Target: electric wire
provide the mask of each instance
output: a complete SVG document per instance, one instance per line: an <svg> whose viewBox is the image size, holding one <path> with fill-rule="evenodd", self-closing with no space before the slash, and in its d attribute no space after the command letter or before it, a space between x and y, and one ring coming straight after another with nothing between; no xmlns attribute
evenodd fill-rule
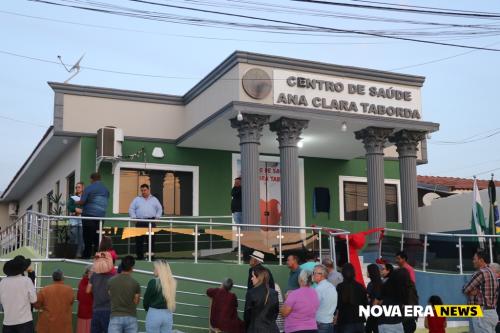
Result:
<svg viewBox="0 0 500 333"><path fill-rule="evenodd" d="M87 66L80 66L81 69L85 69L93 71L103 72L124 75L125 75L154 78L171 79L176 79L195 80L200 78L192 77L170 76L162 75L150 74L130 72L106 69L102 68ZM31 56L27 56L22 54L12 52L3 50L0 50L0 54L3 54L21 58L47 63L58 65L60 66L61 62ZM71 67L73 64L64 64Z"/></svg>
<svg viewBox="0 0 500 333"><path fill-rule="evenodd" d="M410 65L394 68L389 69L389 71L397 71L411 68L418 67L425 65L436 63L466 55L475 52L479 51L477 50L470 50L468 51L453 55L437 59L431 60L424 62L416 64ZM499 44L498 42L486 45L486 47L491 46L493 46Z"/></svg>
<svg viewBox="0 0 500 333"><path fill-rule="evenodd" d="M500 162L500 159L496 159L492 160L489 160L464 166L459 168L447 169L443 169L435 172L435 173L444 174L449 174L450 172L454 172L468 169L487 164Z"/></svg>
<svg viewBox="0 0 500 333"><path fill-rule="evenodd" d="M0 119L2 119L10 121L24 124L38 127L46 129L50 126L43 125L36 123L23 120L10 117L6 116L0 115Z"/></svg>
<svg viewBox="0 0 500 333"><path fill-rule="evenodd" d="M430 141L429 143L439 145L461 145L485 140L498 135L499 133L500 135L500 128L491 131L485 132L489 134L476 135L460 140L453 141L443 140Z"/></svg>
<svg viewBox="0 0 500 333"><path fill-rule="evenodd" d="M494 171L500 170L500 167L498 167L488 170L479 172L474 174L473 176L481 175L483 174L492 173Z"/></svg>
<svg viewBox="0 0 500 333"><path fill-rule="evenodd" d="M423 9L427 9L443 11L448 11L459 12L468 13L487 14L493 14L491 13L479 11L473 11L465 10L451 9L434 7L420 6L412 5L400 4L384 2L373 1L363 0L350 0L348 1L354 2L367 3L376 4L380 4L398 7L409 8Z"/></svg>
<svg viewBox="0 0 500 333"><path fill-rule="evenodd" d="M429 29L437 29L441 26L460 28L479 28L488 29L495 28L495 25L483 24L460 24L440 22L430 21L420 21L405 19L367 15L326 11L325 10L307 9L300 7L295 7L282 5L277 9L276 5L254 1L230 0L225 0L231 4L229 7L227 3L222 3L210 1L190 0L177 1L173 0L174 3L183 3L187 2L210 7L238 9L248 11L259 11L269 13L289 14L304 15L316 17L324 17L347 19L369 21L377 21L387 23L402 23L416 25L430 25ZM243 5L238 5L241 4L251 5L251 7ZM491 21L497 23L497 20Z"/></svg>
<svg viewBox="0 0 500 333"><path fill-rule="evenodd" d="M344 3L330 1L318 0L292 0L290 1L318 4L337 6L356 8L389 11L393 11L410 13L419 14L429 14L451 16L467 17L480 18L500 18L500 13L488 13L472 12L468 12L449 10L427 10L421 9L403 8L399 8L386 6L382 6L364 5Z"/></svg>
<svg viewBox="0 0 500 333"><path fill-rule="evenodd" d="M283 24L286 26L270 26L276 28L287 30L314 31L314 29L325 32L348 34L392 39L397 40L430 44L437 45L498 52L500 49L485 48L468 45L449 43L411 38L363 31L336 28L279 20L247 15L237 14L196 8L184 6L180 6L141 0L128 0L137 3L153 5L199 12L207 14L214 14L275 23ZM66 3L58 3L53 1L43 0L28 0L34 2L65 7L116 15L121 15L138 18L158 20L160 13L146 15L129 12L121 12L116 10L91 7L80 5L81 1L75 0L71 2L76 4L67 4L68 1L60 0ZM207 21L199 18L189 18L181 24L186 24L202 26L210 25ZM219 24L226 24L249 27L257 27L257 25L222 21L214 21ZM169 22L180 23L177 19L169 17L161 19ZM214 23L212 19L211 23Z"/></svg>
<svg viewBox="0 0 500 333"><path fill-rule="evenodd" d="M180 34L175 34L126 28L112 26L92 24L56 19L45 17L35 16L0 10L0 14L4 14L39 20L73 25L93 28L114 30L117 31L132 32L146 34L151 34L165 36L211 40L230 41L253 42L258 43L281 44L290 44L295 45L299 44L304 45L379 45L385 43L375 42L311 42L293 41L271 40L248 39L215 37L198 35Z"/></svg>

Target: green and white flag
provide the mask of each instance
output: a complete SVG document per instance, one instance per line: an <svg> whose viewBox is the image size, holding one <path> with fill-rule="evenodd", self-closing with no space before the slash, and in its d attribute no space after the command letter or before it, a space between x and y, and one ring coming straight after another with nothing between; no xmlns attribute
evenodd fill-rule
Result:
<svg viewBox="0 0 500 333"><path fill-rule="evenodd" d="M478 188L476 179L474 177L473 190L473 194L472 217L471 223L472 227L472 233L478 235L479 248L484 249L486 240L485 237L479 237L485 235L486 225L484 216L484 212Z"/></svg>

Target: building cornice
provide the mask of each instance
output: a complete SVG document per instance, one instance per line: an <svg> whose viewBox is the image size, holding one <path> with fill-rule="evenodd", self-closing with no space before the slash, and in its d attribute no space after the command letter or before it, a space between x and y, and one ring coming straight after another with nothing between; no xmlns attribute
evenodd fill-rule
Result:
<svg viewBox="0 0 500 333"><path fill-rule="evenodd" d="M259 66L267 66L284 69L288 69L321 74L354 78L377 81L421 87L425 81L425 77L391 72L351 66L344 66L327 63L285 57L260 54L240 51L236 51L231 56L237 58L239 63L246 63Z"/></svg>
<svg viewBox="0 0 500 333"><path fill-rule="evenodd" d="M327 63L277 56L268 55L241 51L235 51L210 72L186 93L182 96L108 88L50 82L48 84L54 91L67 94L127 100L154 103L181 105L186 105L202 93L234 67L240 63L275 68L300 71L325 75L345 77L359 79L412 86L421 87L425 81L425 77L357 67L336 65Z"/></svg>
<svg viewBox="0 0 500 333"><path fill-rule="evenodd" d="M195 98L230 70L236 65L242 63L253 65L300 71L325 75L337 76L376 81L394 84L399 84L411 86L422 87L426 77L391 72L358 67L336 65L327 63L292 58L254 53L243 51L235 51L207 75L197 84L184 95L184 102L187 104Z"/></svg>
<svg viewBox="0 0 500 333"><path fill-rule="evenodd" d="M83 96L107 98L125 100L143 102L176 105L184 105L183 98L180 96L155 93L145 92L99 87L69 84L53 82L48 82L49 86L57 93Z"/></svg>

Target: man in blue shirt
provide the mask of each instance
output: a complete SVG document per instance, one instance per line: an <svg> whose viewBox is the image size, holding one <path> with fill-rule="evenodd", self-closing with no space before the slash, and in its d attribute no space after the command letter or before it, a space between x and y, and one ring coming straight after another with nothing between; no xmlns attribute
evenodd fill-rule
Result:
<svg viewBox="0 0 500 333"><path fill-rule="evenodd" d="M85 188L80 200L76 204L82 206L82 217L95 217L100 218L105 216L109 197L109 192L106 187L102 184L100 174L96 172L93 172L90 177L91 184ZM99 243L99 237L98 232L100 219L82 220L83 235L85 246L83 258L88 259L98 249ZM93 245L96 249L91 249Z"/></svg>
<svg viewBox="0 0 500 333"><path fill-rule="evenodd" d="M299 259L296 255L289 255L287 259L287 265L290 270L288 281L287 292L292 290L299 289L300 287L298 280L299 274L300 276L301 269L298 263Z"/></svg>
<svg viewBox="0 0 500 333"><path fill-rule="evenodd" d="M315 265L313 273L313 279L315 283L317 283L316 291L320 302L320 305L316 313L316 320L318 327L318 333L334 333L333 320L335 311L337 307L338 295L335 287L327 280L328 271L325 265Z"/></svg>
<svg viewBox="0 0 500 333"><path fill-rule="evenodd" d="M162 206L157 198L151 195L149 185L145 184L140 185L141 195L136 197L132 202L129 208L129 216L134 219L159 219L162 215L163 210ZM137 260L144 260L144 241L147 236L144 235L135 237ZM142 228L148 228L148 222L137 222L135 227ZM154 235L151 235L151 249L154 253ZM156 227L155 223L152 223L152 227Z"/></svg>
<svg viewBox="0 0 500 333"><path fill-rule="evenodd" d="M316 262L316 258L313 253L308 252L306 255L306 257L307 261L304 263L300 265L300 269L309 271L312 274L314 270L314 267L320 263L318 262Z"/></svg>

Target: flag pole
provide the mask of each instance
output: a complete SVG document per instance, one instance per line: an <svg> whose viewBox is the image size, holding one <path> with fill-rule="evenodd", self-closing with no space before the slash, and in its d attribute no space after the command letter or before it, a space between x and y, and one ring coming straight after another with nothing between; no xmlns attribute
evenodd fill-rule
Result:
<svg viewBox="0 0 500 333"><path fill-rule="evenodd" d="M473 177L473 192L472 213L471 226L473 230L477 236L478 243L480 248L484 250L485 246L485 239L484 235L487 234L486 228L487 230L486 224L484 218L484 212L480 197L478 188L477 183L476 174Z"/></svg>
<svg viewBox="0 0 500 333"><path fill-rule="evenodd" d="M494 173L491 173L491 179L488 186L489 192L488 192L490 200L490 216L489 220L490 220L491 231L492 235L497 235L497 225L499 221L499 214L497 205L496 192L496 185L494 179ZM495 238L494 242L496 245L499 241L499 239Z"/></svg>

